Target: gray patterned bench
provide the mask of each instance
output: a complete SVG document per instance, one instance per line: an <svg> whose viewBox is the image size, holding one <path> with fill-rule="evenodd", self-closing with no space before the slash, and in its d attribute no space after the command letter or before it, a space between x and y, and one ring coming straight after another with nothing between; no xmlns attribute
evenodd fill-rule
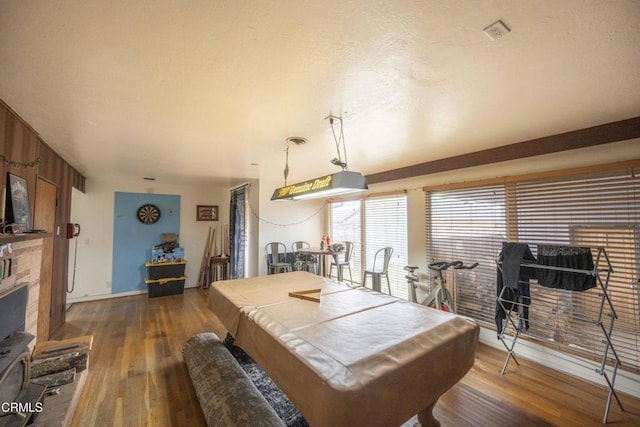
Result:
<svg viewBox="0 0 640 427"><path fill-rule="evenodd" d="M183 350L183 355L199 401L208 426L245 426L268 427L285 425L258 390L237 361L215 334L211 333L203 333L191 337L187 342Z"/></svg>

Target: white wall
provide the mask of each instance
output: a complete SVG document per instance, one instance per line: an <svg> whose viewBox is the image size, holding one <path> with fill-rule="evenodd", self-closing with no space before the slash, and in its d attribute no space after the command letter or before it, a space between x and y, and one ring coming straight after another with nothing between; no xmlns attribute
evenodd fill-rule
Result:
<svg viewBox="0 0 640 427"><path fill-rule="evenodd" d="M185 287L196 286L209 226L218 225L218 239L228 222L229 210L229 188L206 186L185 186L114 179L87 179L85 194L74 189L72 196L71 222L81 224L82 231L77 241L77 256L75 272L75 289L67 298L68 303L129 295L133 293L111 294L113 239L113 218L115 191L164 194L181 195L180 243L185 249L187 262ZM280 182L261 182L251 179L249 194L250 208L248 214L250 223L249 244L250 261L247 267L249 276L266 275L266 264L263 247L270 241L282 241L289 249L294 240L306 240L313 246L318 245L326 227L325 203L320 200L293 202L272 202L270 198L274 188L280 186ZM199 222L195 220L196 204L219 205L220 222ZM75 241L71 241L69 259L69 284L73 280Z"/></svg>
<svg viewBox="0 0 640 427"><path fill-rule="evenodd" d="M224 225L228 225L229 209L229 189L213 187L209 185L173 185L142 181L130 181L115 179L87 179L85 194L74 190L72 197L71 221L81 225L82 230L77 242L77 256L75 278L75 290L66 298L69 303L108 297L128 295L129 293L111 295L114 208L115 192L170 194L181 196L180 229L179 244L185 248L185 257L187 261L185 287L196 287L209 227L217 225L217 237L219 242L224 229ZM196 221L196 208L198 204L219 205L220 221ZM76 242L70 243L69 264L69 282L73 279L74 254ZM161 243L159 235L157 243Z"/></svg>
<svg viewBox="0 0 640 427"><path fill-rule="evenodd" d="M267 243L274 242L283 242L290 251L293 241L301 240L306 241L312 246L319 246L322 237L326 231L326 204L322 199L298 201L270 201L271 197L275 188L283 186L281 181L261 181L260 188L260 203L259 207L260 217L260 227L258 243L260 252L259 263L259 275L266 275L267 269L264 248Z"/></svg>

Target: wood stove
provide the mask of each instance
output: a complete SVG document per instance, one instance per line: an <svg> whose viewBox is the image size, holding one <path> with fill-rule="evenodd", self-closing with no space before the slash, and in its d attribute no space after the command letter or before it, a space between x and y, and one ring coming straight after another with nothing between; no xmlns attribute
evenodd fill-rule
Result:
<svg viewBox="0 0 640 427"><path fill-rule="evenodd" d="M0 426L23 426L32 424L35 417L43 408L43 397L46 387L30 383L29 376L31 356L28 345L35 337L25 332L26 312L28 297L28 282L0 294Z"/></svg>

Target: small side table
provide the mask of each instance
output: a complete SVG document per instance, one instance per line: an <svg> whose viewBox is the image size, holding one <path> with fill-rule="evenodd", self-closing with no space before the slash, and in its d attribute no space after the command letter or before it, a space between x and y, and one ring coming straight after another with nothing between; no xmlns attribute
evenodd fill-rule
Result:
<svg viewBox="0 0 640 427"><path fill-rule="evenodd" d="M210 258L210 270L212 274L211 281L228 280L229 278L229 268L230 258L227 256L216 256Z"/></svg>

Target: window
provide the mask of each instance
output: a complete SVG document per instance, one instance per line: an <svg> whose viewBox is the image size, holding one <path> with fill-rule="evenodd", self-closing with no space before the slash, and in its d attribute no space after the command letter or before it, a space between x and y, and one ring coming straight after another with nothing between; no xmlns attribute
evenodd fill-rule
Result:
<svg viewBox="0 0 640 427"><path fill-rule="evenodd" d="M622 369L640 371L640 309L638 303L638 279L640 268L640 179L637 175L638 161L626 169L605 166L578 174L560 173L545 177L515 177L464 188L427 191L428 255L437 261L460 259L466 262L481 262L472 274L455 277L454 296L458 312L494 326L496 282L496 259L503 240L528 243L535 256L538 244L553 244L591 247L594 257L598 246L604 247L613 266L614 273L611 277L608 290L618 316L613 333L613 343L622 362ZM599 327L584 320L597 317L600 300L599 287L583 292L572 292L545 288L534 284L531 288L530 334L547 342L561 344L599 360L603 346Z"/></svg>
<svg viewBox="0 0 640 427"><path fill-rule="evenodd" d="M468 265L478 262L479 266L472 270L461 270L449 269L444 272L449 289L453 295L455 312L489 322L493 321L495 307L496 259L503 241L506 240L505 197L504 187L491 186L474 189L466 189L444 192L437 192L427 196L427 212L431 213L430 222L427 226L427 263L461 261ZM435 278L435 272L429 270L431 280Z"/></svg>
<svg viewBox="0 0 640 427"><path fill-rule="evenodd" d="M353 274L354 282L361 283L363 274L365 269L372 267L375 253L379 249L388 246L393 247L394 251L389 267L389 278L392 294L405 299L408 298L404 267L407 263L407 203L405 194L372 197L362 200L357 200L334 202L330 203L330 232L333 242L350 241L354 242L354 252L351 265ZM386 292L386 280L382 278L382 290Z"/></svg>

